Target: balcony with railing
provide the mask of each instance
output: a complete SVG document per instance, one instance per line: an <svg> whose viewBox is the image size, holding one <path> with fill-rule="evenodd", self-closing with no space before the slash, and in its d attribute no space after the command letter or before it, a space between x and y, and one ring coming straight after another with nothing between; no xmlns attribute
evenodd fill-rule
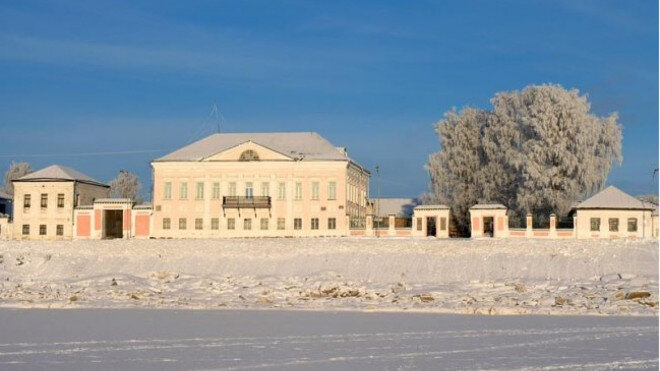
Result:
<svg viewBox="0 0 660 371"><path fill-rule="evenodd" d="M271 196L223 196L223 208L271 208Z"/></svg>

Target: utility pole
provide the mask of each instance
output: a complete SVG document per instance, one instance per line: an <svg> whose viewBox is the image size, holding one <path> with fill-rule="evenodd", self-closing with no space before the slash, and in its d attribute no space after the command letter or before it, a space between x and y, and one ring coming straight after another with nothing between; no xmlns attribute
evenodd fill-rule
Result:
<svg viewBox="0 0 660 371"><path fill-rule="evenodd" d="M377 191L376 212L376 236L379 237L379 232L378 232L380 225L379 205L380 201L380 169L378 165L377 166L376 164L375 169L377 176Z"/></svg>

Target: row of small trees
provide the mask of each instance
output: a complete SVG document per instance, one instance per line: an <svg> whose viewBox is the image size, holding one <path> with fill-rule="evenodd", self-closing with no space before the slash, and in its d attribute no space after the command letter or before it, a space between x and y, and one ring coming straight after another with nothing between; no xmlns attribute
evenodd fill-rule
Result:
<svg viewBox="0 0 660 371"><path fill-rule="evenodd" d="M480 202L500 202L519 215L530 213L541 216L550 214L565 215L574 203L586 195L602 188L613 163L621 163L621 148L622 132L616 112L603 118L593 114L586 95L581 95L577 89L567 90L558 85L531 85L521 91L499 92L491 99L492 109L465 108L460 111L452 109L434 126L442 148L429 157L427 167L431 180L431 192L423 197L424 202L438 202L450 205L459 228L465 233L469 225L469 207Z"/></svg>
<svg viewBox="0 0 660 371"><path fill-rule="evenodd" d="M134 174L125 170L120 170L120 171L116 178L109 182L109 196L112 197L129 198L138 203L142 202L142 196L140 195L141 183L138 177ZM25 162L12 162L4 175L4 191L10 195L13 195L14 191L12 181L30 173L33 171L29 163Z"/></svg>

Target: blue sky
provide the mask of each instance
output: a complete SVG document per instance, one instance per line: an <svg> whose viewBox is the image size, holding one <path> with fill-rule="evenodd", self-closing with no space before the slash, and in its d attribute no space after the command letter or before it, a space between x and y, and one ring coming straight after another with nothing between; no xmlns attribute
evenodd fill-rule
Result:
<svg viewBox="0 0 660 371"><path fill-rule="evenodd" d="M589 93L593 111L602 116L618 110L624 129L624 163L612 171L608 182L634 194L658 192L651 172L658 167L658 2L650 1L597 1L325 2L282 1L192 2L57 2L3 1L0 14L0 168L5 170L11 161L29 161L36 169L56 162L74 167L104 182L112 179L121 168L138 173L147 189L151 183L150 160L216 131L208 117L213 102L218 102L223 116L222 131L317 131L336 145L347 147L351 156L370 169L380 164L382 197L416 196L425 191L429 180L424 167L428 155L440 147L432 126L448 109L469 105L487 108L494 92L519 89L529 84L552 82Z"/></svg>

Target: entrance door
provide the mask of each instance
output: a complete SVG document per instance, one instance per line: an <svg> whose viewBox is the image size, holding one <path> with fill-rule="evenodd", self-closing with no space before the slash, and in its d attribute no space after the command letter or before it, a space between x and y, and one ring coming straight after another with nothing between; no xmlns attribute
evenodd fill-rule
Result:
<svg viewBox="0 0 660 371"><path fill-rule="evenodd" d="M436 217L427 217L427 224L426 235L429 236L436 236Z"/></svg>
<svg viewBox="0 0 660 371"><path fill-rule="evenodd" d="M494 222L493 217L484 217L483 220L483 233L484 237L493 237L494 235Z"/></svg>
<svg viewBox="0 0 660 371"><path fill-rule="evenodd" d="M103 238L123 238L123 210L104 210L104 229Z"/></svg>

